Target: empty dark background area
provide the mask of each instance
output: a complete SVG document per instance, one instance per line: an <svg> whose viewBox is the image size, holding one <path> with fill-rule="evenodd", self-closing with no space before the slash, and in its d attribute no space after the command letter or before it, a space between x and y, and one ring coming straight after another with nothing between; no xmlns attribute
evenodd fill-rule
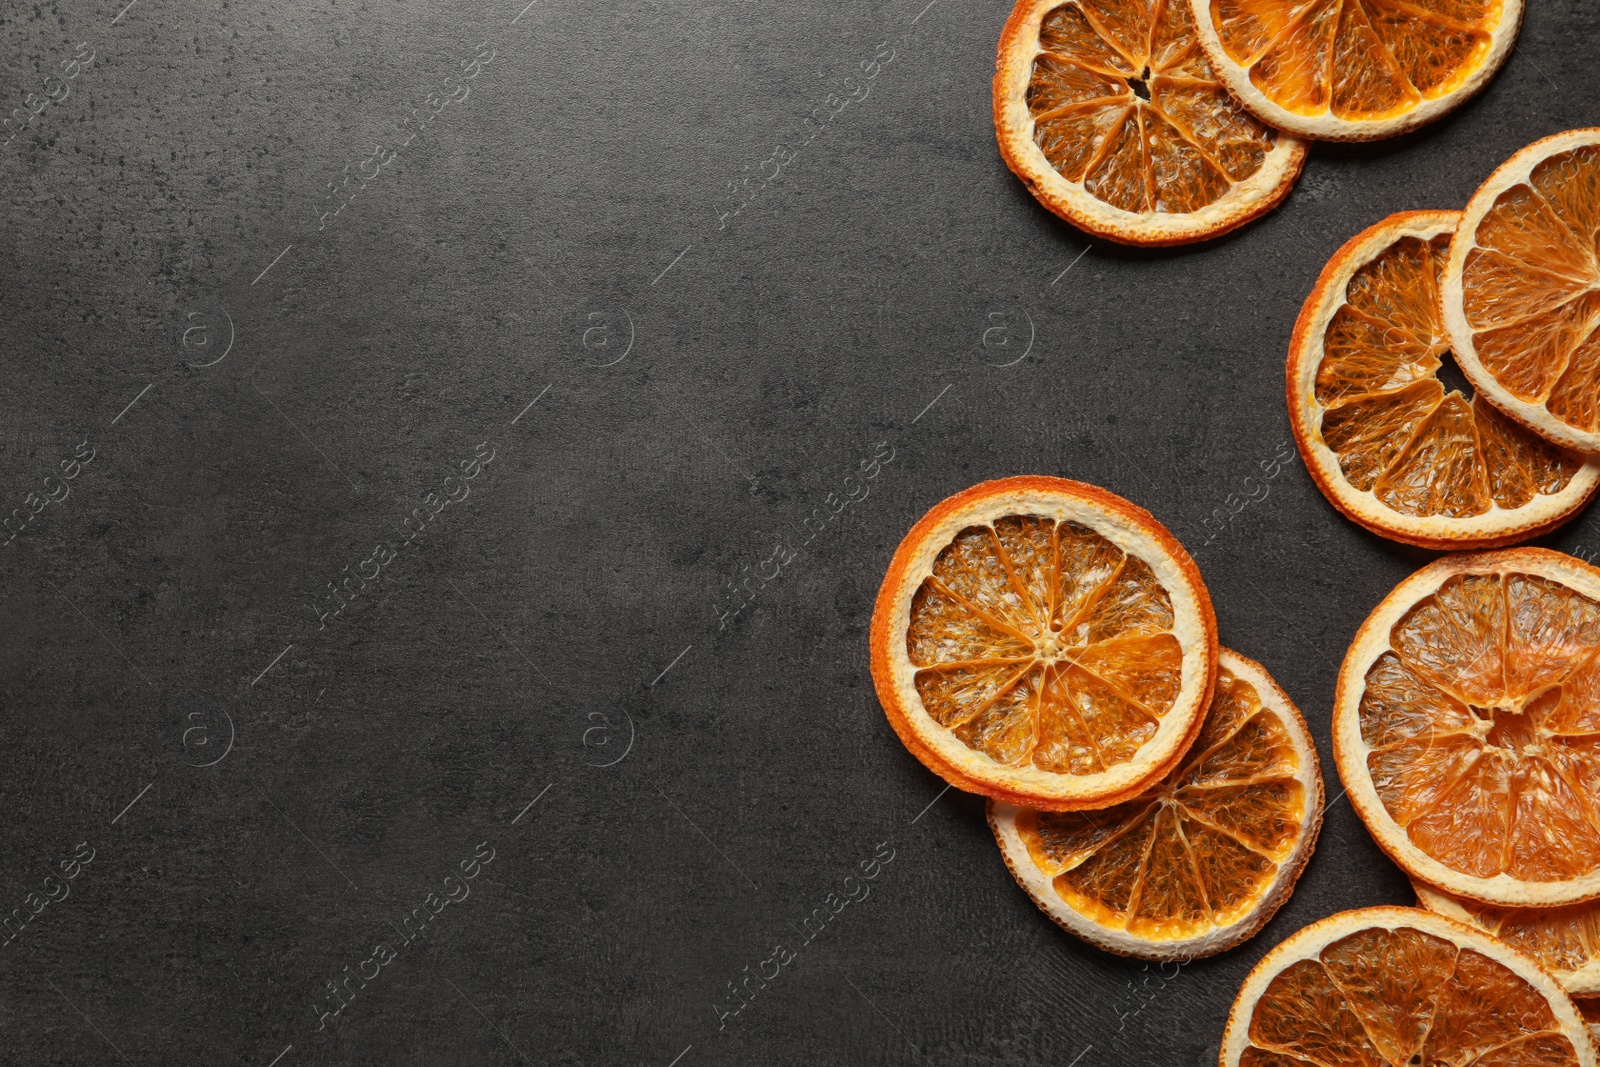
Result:
<svg viewBox="0 0 1600 1067"><path fill-rule="evenodd" d="M0 87L14 106L69 88L0 151L0 492L29 522L0 553L0 914L33 915L0 949L0 1061L21 1064L1174 1064L1210 1064L1237 984L1268 947L1334 910L1413 899L1341 798L1293 899L1258 937L1221 957L1162 972L1091 950L1045 920L1007 875L974 797L949 792L896 743L869 686L865 629L877 583L899 537L930 504L982 478L1034 471L1100 483L1150 509L1192 547L1215 600L1224 643L1266 664L1314 725L1332 798L1341 792L1326 743L1337 662L1366 611L1430 555L1376 540L1333 512L1293 457L1208 546L1204 522L1289 442L1282 368L1294 314L1331 251L1390 211L1460 206L1494 165L1535 137L1596 121L1598 11L1579 0L1530 1L1518 48L1483 95L1425 131L1368 147L1318 146L1282 209L1208 246L1149 253L1093 242L1040 209L998 160L988 108L994 46L1008 9L1001 2L488 4L121 0L10 6L0 20ZM1544 543L1585 553L1600 545L1587 511ZM868 895L836 911L845 876L885 851ZM892 453L855 504L839 503L864 459ZM456 97L416 135L398 128L436 92ZM728 183L782 168L739 212ZM86 441L95 458L64 483L60 462ZM58 868L83 842L95 858L67 883ZM434 917L408 945L401 924L420 904ZM460 865L486 843L495 857L466 882ZM494 451L468 483L461 462ZM774 545L797 550L772 578Z"/></svg>

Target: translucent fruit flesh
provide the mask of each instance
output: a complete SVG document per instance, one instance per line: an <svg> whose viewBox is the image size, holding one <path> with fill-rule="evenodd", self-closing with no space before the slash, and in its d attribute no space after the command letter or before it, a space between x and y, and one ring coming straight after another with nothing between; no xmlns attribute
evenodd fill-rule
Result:
<svg viewBox="0 0 1600 1067"><path fill-rule="evenodd" d="M1503 191L1478 223L1462 268L1463 309L1483 370L1518 400L1542 405L1554 418L1588 434L1600 430L1600 259L1600 146L1589 145L1551 156L1534 167L1527 181Z"/></svg>
<svg viewBox="0 0 1600 1067"><path fill-rule="evenodd" d="M1273 882L1279 867L1292 853L1306 815L1307 796L1297 776L1303 769L1285 724L1276 711L1263 707L1253 686L1222 669L1204 727L1185 763L1158 787L1138 799L1106 810L1076 813L1020 812L1015 825L1036 866L1053 880L1054 889L1071 908L1100 925L1153 940L1178 939L1231 924L1250 911Z"/></svg>
<svg viewBox="0 0 1600 1067"><path fill-rule="evenodd" d="M1438 276L1447 256L1450 234L1432 237L1403 236L1351 276L1344 301L1327 325L1314 388L1322 410L1320 429L1324 441L1337 455L1346 480L1357 490L1372 492L1386 507L1405 515L1462 518L1485 514L1495 506L1508 510L1523 507L1538 496L1560 493L1582 466L1581 459L1547 443L1504 417L1480 396L1468 402L1458 390L1447 393L1438 376L1449 348L1438 304Z"/></svg>
<svg viewBox="0 0 1600 1067"><path fill-rule="evenodd" d="M1286 3L1282 0L1211 0L1211 16L1226 54L1237 64L1248 69L1251 83L1271 101L1291 112L1307 115L1330 114L1343 120L1377 120L1399 115L1457 88L1481 64L1491 47L1490 32L1499 19L1499 4L1485 0L1316 0Z"/></svg>
<svg viewBox="0 0 1600 1067"><path fill-rule="evenodd" d="M1365 928L1327 945L1316 957L1293 962L1275 977L1254 1006L1240 1067L1404 1067L1408 1065L1501 1067L1576 1067L1581 1062L1542 993L1515 972L1480 952L1413 928Z"/></svg>
<svg viewBox="0 0 1600 1067"><path fill-rule="evenodd" d="M1182 655L1170 597L1149 566L1083 525L1033 516L1013 515L962 530L936 559L932 573L914 595L906 638L909 658L918 669L913 682L929 715L968 747L1012 767L1032 766L1055 773L1096 774L1132 759L1173 706L1181 687Z"/></svg>
<svg viewBox="0 0 1600 1067"><path fill-rule="evenodd" d="M1133 213L1190 213L1218 200L1235 184L1254 176L1277 141L1277 134L1242 110L1221 86L1200 49L1187 0L1075 0L1045 14L1040 31L1041 52L1035 60L1026 98L1035 122L1034 139L1056 172L1103 202Z"/></svg>
<svg viewBox="0 0 1600 1067"><path fill-rule="evenodd" d="M1600 604L1549 578L1516 574L1457 575L1417 603L1391 630L1389 648L1368 669L1358 711L1367 767L1381 803L1415 847L1452 870L1481 879L1503 874L1525 882L1563 881L1585 875L1600 866Z"/></svg>

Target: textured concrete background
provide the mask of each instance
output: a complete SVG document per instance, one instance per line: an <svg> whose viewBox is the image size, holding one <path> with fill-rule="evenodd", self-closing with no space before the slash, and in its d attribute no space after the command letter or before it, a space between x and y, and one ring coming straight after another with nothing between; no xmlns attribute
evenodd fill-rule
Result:
<svg viewBox="0 0 1600 1067"><path fill-rule="evenodd" d="M1209 1064L1240 978L1273 943L1323 914L1411 896L1340 800L1295 898L1258 938L1220 958L1159 972L1088 949L1040 916L1005 872L975 799L949 792L897 744L869 687L865 632L872 595L895 542L927 506L982 477L1041 471L1100 483L1148 507L1197 551L1227 642L1273 670L1326 744L1336 663L1366 610L1428 556L1369 537L1332 511L1293 458L1207 548L1204 519L1284 453L1283 357L1294 314L1326 256L1356 230L1397 209L1459 206L1496 163L1536 136L1598 121L1597 8L1583 0L1531 0L1518 50L1482 97L1424 132L1371 147L1318 147L1282 210L1212 246L1151 254L1091 242L1038 207L997 159L987 95L1003 2L581 4L121 1L8 6L0 23L0 88L31 120L0 152L0 488L28 525L1 553L0 913L34 916L0 948L0 1061L10 1064L1131 1064ZM808 942L803 921L874 855L871 889ZM729 984L777 964L781 973L739 1012ZM1600 546L1588 513L1548 541L1570 551ZM841 512L846 478L872 457L892 457ZM769 559L782 537L800 551L775 579Z"/></svg>

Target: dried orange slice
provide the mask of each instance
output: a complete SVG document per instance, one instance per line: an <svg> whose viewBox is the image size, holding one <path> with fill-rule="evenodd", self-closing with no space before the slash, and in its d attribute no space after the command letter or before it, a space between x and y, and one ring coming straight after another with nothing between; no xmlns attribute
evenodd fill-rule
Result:
<svg viewBox="0 0 1600 1067"><path fill-rule="evenodd" d="M1248 975L1234 1003L1223 1038L1220 1067L1595 1067L1600 1060L1577 1007L1559 985L1530 958L1485 933L1435 914L1412 908L1377 907L1339 913L1306 927L1273 949Z"/></svg>
<svg viewBox="0 0 1600 1067"><path fill-rule="evenodd" d="M1413 883L1421 907L1490 933L1533 958L1572 995L1600 995L1600 902L1549 908L1502 908L1461 900L1421 883Z"/></svg>
<svg viewBox="0 0 1600 1067"><path fill-rule="evenodd" d="M1350 800L1376 841L1413 878L1465 899L1512 907L1566 905L1600 897L1600 570L1564 554L1533 547L1440 558L1399 584L1364 621L1341 667L1333 717L1334 754Z"/></svg>
<svg viewBox="0 0 1600 1067"><path fill-rule="evenodd" d="M1396 135L1443 116L1480 90L1507 59L1522 17L1523 0L1189 0L1201 43L1226 88L1254 115L1277 128L1305 137L1333 140L1369 140Z"/></svg>
<svg viewBox="0 0 1600 1067"><path fill-rule="evenodd" d="M911 752L950 783L969 791L1049 810L1102 807L1133 797L1176 765L1200 729L1217 671L1216 625L1209 596L1191 557L1148 512L1102 489L1060 478L1023 476L982 483L937 504L911 529L895 552L877 598L870 633L871 667L877 694L894 729Z"/></svg>
<svg viewBox="0 0 1600 1067"><path fill-rule="evenodd" d="M1242 110L1223 89L1200 50L1186 0L1019 0L1001 33L993 89L993 112L999 147L1008 166L1046 208L1091 233L1133 245L1170 245L1216 237L1270 210L1286 196L1304 162L1306 143L1266 126Z"/></svg>
<svg viewBox="0 0 1600 1067"><path fill-rule="evenodd" d="M1009 870L1036 904L1063 928L1108 951L1150 959L1191 959L1219 952L1251 937L1287 899L1312 850L1321 823L1322 783L1314 742L1298 709L1258 663L1221 648L1216 688L1202 731L1180 767L1139 798L1098 812L1046 812L991 800L988 819Z"/></svg>
<svg viewBox="0 0 1600 1067"><path fill-rule="evenodd" d="M1444 321L1466 377L1499 408L1550 441L1594 454L1600 450L1600 272L1600 127L1557 134L1523 148L1489 176L1465 208L1440 281Z"/></svg>
<svg viewBox="0 0 1600 1067"><path fill-rule="evenodd" d="M1406 543L1441 549L1491 547L1537 536L1571 517L1600 487L1600 462L1557 448L1503 416L1480 395L1468 400L1440 379L1455 370L1438 304L1436 282L1460 213L1448 211L1415 211L1392 215L1350 239L1329 261L1301 310L1289 348L1287 390L1292 429L1309 472L1338 510L1375 533Z"/></svg>

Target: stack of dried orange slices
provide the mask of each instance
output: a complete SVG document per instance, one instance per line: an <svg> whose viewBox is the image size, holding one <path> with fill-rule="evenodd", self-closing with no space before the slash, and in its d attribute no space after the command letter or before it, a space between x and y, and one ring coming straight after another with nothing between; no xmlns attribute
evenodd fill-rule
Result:
<svg viewBox="0 0 1600 1067"><path fill-rule="evenodd" d="M1568 555L1540 548L1504 548L1442 557L1399 584L1360 627L1340 671L1333 718L1333 751L1352 806L1378 844L1412 879L1421 909L1382 908L1343 913L1312 925L1273 950L1244 982L1221 1047L1223 1067L1434 1064L1557 1067L1600 1063L1583 1016L1595 1017L1600 984L1600 570ZM1289 404L1297 438L1316 481L1340 510L1380 534L1426 547L1475 547L1519 541L1563 522L1594 493L1600 441L1600 130L1576 130L1531 144L1494 172L1461 212L1414 212L1393 216L1352 239L1325 268L1297 323L1288 363ZM1444 390L1451 353L1477 396Z"/></svg>
<svg viewBox="0 0 1600 1067"><path fill-rule="evenodd" d="M1338 510L1381 536L1434 549L1473 549L1515 543L1548 531L1573 516L1600 486L1600 249L1600 128L1558 134L1524 148L1491 175L1463 211L1414 211L1392 215L1352 238L1328 262L1303 306L1292 337L1287 366L1287 395L1292 427L1308 470Z"/></svg>
<svg viewBox="0 0 1600 1067"><path fill-rule="evenodd" d="M989 820L1006 864L1038 906L1067 930L1109 951L1152 959L1188 959L1220 951L1254 934L1287 898L1310 854L1320 825L1323 791L1315 748L1300 712L1261 666L1218 645L1211 602L1195 564L1175 538L1149 513L1103 489L1058 478L1024 476L983 483L939 503L910 530L894 555L877 599L870 636L872 675L888 720L911 752L953 785L990 797Z"/></svg>
<svg viewBox="0 0 1600 1067"><path fill-rule="evenodd" d="M1298 319L1288 361L1288 397L1296 436L1314 479L1339 510L1380 535L1429 548L1495 548L1440 558L1397 586L1361 626L1339 672L1332 748L1351 804L1378 844L1413 879L1420 907L1344 911L1305 928L1267 953L1239 990L1219 1052L1221 1067L1600 1067L1600 1052L1584 1021L1600 993L1600 569L1545 548L1502 548L1563 523L1594 494L1600 469L1600 129L1571 131L1530 145L1493 173L1462 212L1406 212L1359 233L1328 264ZM875 606L871 635L873 681L892 725L910 750L952 784L989 796L989 822L1012 875L1041 909L1071 933L1112 952L1152 959L1189 959L1228 948L1257 931L1289 895L1317 837L1324 798L1315 751L1300 713L1260 666L1219 646L1208 594L1191 557L1150 514L1103 490L1058 478L1024 477L984 483L939 504L914 526L895 553ZM1272 3L1217 2L1218 20L1256 18L1280 44L1321 9L1313 0L1271 26ZM1113 41L1077 2L1048 9L1039 40L1087 42L1084 26ZM1169 79L1188 53L1163 48L1166 7L1156 4L1144 56ZM1379 34L1383 7L1348 0L1325 17ZM1285 61L1258 48L1248 76L1281 88ZM1115 122L1148 122L1137 103Z"/></svg>
<svg viewBox="0 0 1600 1067"><path fill-rule="evenodd" d="M1504 414L1482 394L1466 400L1438 296L1459 211L1413 211L1390 216L1349 240L1327 264L1301 311L1290 346L1286 383L1292 427L1308 471L1330 501L1344 514L1382 536L1430 548L1480 548L1515 542L1543 533L1569 518L1591 497L1600 481L1600 463L1547 441Z"/></svg>
<svg viewBox="0 0 1600 1067"><path fill-rule="evenodd" d="M1017 0L998 45L992 109L1003 160L1045 207L1092 234L1137 245L1169 245L1213 238L1260 216L1283 200L1303 167L1308 139L1363 140L1393 136L1441 116L1481 89L1508 56L1521 20L1522 0Z"/></svg>
<svg viewBox="0 0 1600 1067"><path fill-rule="evenodd" d="M1600 961L1600 779L1600 570L1549 549L1516 548L1441 558L1400 583L1374 610L1357 633L1340 671L1333 718L1334 753L1352 805L1382 849L1412 877L1422 909L1376 908L1340 913L1304 929L1269 953L1248 977L1236 1000L1222 1046L1222 1067L1439 1064L1509 1067L1594 1067L1600 1060L1575 996L1595 993Z"/></svg>

